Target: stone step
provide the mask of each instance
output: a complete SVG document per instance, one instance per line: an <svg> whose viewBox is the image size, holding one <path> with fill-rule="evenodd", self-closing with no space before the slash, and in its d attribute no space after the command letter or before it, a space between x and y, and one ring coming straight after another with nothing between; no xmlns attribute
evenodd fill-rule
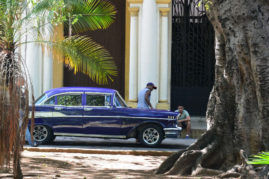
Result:
<svg viewBox="0 0 269 179"><path fill-rule="evenodd" d="M207 125L206 120L204 116L191 116L191 128L194 129L198 129L205 130L207 129Z"/></svg>
<svg viewBox="0 0 269 179"><path fill-rule="evenodd" d="M191 138L196 139L198 139L202 134L206 132L206 130L200 129L192 129L191 132ZM180 139L181 138L185 138L186 134L186 130L183 130L181 133Z"/></svg>

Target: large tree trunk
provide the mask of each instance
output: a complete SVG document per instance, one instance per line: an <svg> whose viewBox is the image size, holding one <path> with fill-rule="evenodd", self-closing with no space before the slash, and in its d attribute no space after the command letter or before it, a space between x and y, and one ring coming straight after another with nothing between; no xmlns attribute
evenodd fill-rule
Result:
<svg viewBox="0 0 269 179"><path fill-rule="evenodd" d="M209 125L209 129L196 143L192 145L185 151L179 152L169 157L158 169L157 173L189 175L218 174L229 169L237 164L241 164L243 155L240 149L244 150L247 155L254 154L263 150L269 150L269 0L212 0L212 4L209 8L208 16L214 27L216 35L216 50L215 83L209 99L206 118Z"/></svg>

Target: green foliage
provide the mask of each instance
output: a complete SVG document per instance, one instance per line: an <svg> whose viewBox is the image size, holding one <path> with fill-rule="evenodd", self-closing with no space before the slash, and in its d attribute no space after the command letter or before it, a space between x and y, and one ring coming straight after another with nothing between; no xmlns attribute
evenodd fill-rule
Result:
<svg viewBox="0 0 269 179"><path fill-rule="evenodd" d="M269 152L262 152L256 155L251 156L248 161L248 164L262 165L267 164L268 166L269 162Z"/></svg>
<svg viewBox="0 0 269 179"><path fill-rule="evenodd" d="M113 81L112 77L117 75L116 67L111 58L108 51L88 37L86 36L73 36L65 39L65 40L49 44L56 50L66 55L65 56L65 62L72 70L73 68L75 73L82 72L87 75L98 83L101 84L106 84L110 81Z"/></svg>
<svg viewBox="0 0 269 179"><path fill-rule="evenodd" d="M71 106L80 106L82 103L81 99L82 101L82 99L81 95L60 95L62 96L57 96L58 105Z"/></svg>
<svg viewBox="0 0 269 179"><path fill-rule="evenodd" d="M110 95L94 95L90 94L92 95L87 95L86 100L86 105L89 106L108 106L110 105L111 97Z"/></svg>
<svg viewBox="0 0 269 179"><path fill-rule="evenodd" d="M198 4L198 6L204 5L207 12L208 10L209 12L211 5L212 7L213 2L212 4L212 0L200 0Z"/></svg>
<svg viewBox="0 0 269 179"><path fill-rule="evenodd" d="M37 14L40 16L45 17L48 21L49 22L55 25L61 24L62 23L67 20L66 15L66 5L64 1L65 0L56 0L58 1L52 0L42 0L38 2L38 3L34 1L31 1L33 9L29 15Z"/></svg>
<svg viewBox="0 0 269 179"><path fill-rule="evenodd" d="M80 32L84 32L90 29L91 30L104 29L110 26L114 21L114 20L116 13L115 7L110 4L109 2L105 1L89 0L91 1L85 1L85 6L84 4L82 8L75 6L72 8L73 20L77 19L76 23L74 23L72 27L75 31Z"/></svg>
<svg viewBox="0 0 269 179"><path fill-rule="evenodd" d="M66 58L64 61L68 66L76 72L82 72L88 75L99 84L106 84L112 80L113 76L117 75L117 69L108 51L89 38L84 36L75 35L63 40L54 39L49 35L53 34L54 25L67 24L71 26L72 31L76 34L91 30L104 29L109 27L114 21L116 13L115 7L108 1L104 0L41 0L37 1L33 0L0 0L0 49L7 54L14 52L17 48L26 43L39 43L63 53ZM27 34L27 42L24 41Z"/></svg>
<svg viewBox="0 0 269 179"><path fill-rule="evenodd" d="M112 5L109 1L103 0L61 0L57 1L53 0L43 0L34 6L33 12L38 13L44 13L48 11L50 12L52 18L51 21L55 23L61 22L68 23L69 18L71 18L72 28L75 32L79 33L91 30L105 29L109 27L113 23L115 18L116 12L115 6Z"/></svg>

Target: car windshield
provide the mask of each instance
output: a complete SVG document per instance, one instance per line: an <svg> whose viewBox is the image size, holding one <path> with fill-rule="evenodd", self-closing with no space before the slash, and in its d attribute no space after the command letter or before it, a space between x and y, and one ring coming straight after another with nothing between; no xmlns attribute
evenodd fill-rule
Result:
<svg viewBox="0 0 269 179"><path fill-rule="evenodd" d="M114 101L114 105L117 107L123 107L121 108L125 107L128 107L123 99L118 92L115 94Z"/></svg>
<svg viewBox="0 0 269 179"><path fill-rule="evenodd" d="M40 105L46 98L47 100L47 95L45 93L39 97L35 102L35 105Z"/></svg>

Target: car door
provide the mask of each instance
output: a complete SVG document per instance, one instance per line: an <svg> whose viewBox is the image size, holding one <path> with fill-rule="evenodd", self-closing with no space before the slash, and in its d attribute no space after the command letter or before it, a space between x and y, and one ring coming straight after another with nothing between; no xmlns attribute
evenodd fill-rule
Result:
<svg viewBox="0 0 269 179"><path fill-rule="evenodd" d="M113 111L112 102L112 97L113 97L111 93L85 93L84 119L84 122L83 127L88 135L94 137L115 138L125 138L125 136L121 135L121 131L122 119L117 116Z"/></svg>
<svg viewBox="0 0 269 179"><path fill-rule="evenodd" d="M53 113L56 100L55 96L50 97L48 98L46 94L44 94L36 101L35 106L35 111L34 115L35 119L35 123L36 125L38 124L42 125L43 124L50 126L53 126ZM32 114L32 113L30 111L29 116L30 119Z"/></svg>
<svg viewBox="0 0 269 179"><path fill-rule="evenodd" d="M56 96L56 104L54 108L53 117L55 121L54 126L53 125L55 135L79 136L84 133L82 126L83 120L83 112L82 99L83 93L81 92L77 92L75 93L66 93L60 94Z"/></svg>

